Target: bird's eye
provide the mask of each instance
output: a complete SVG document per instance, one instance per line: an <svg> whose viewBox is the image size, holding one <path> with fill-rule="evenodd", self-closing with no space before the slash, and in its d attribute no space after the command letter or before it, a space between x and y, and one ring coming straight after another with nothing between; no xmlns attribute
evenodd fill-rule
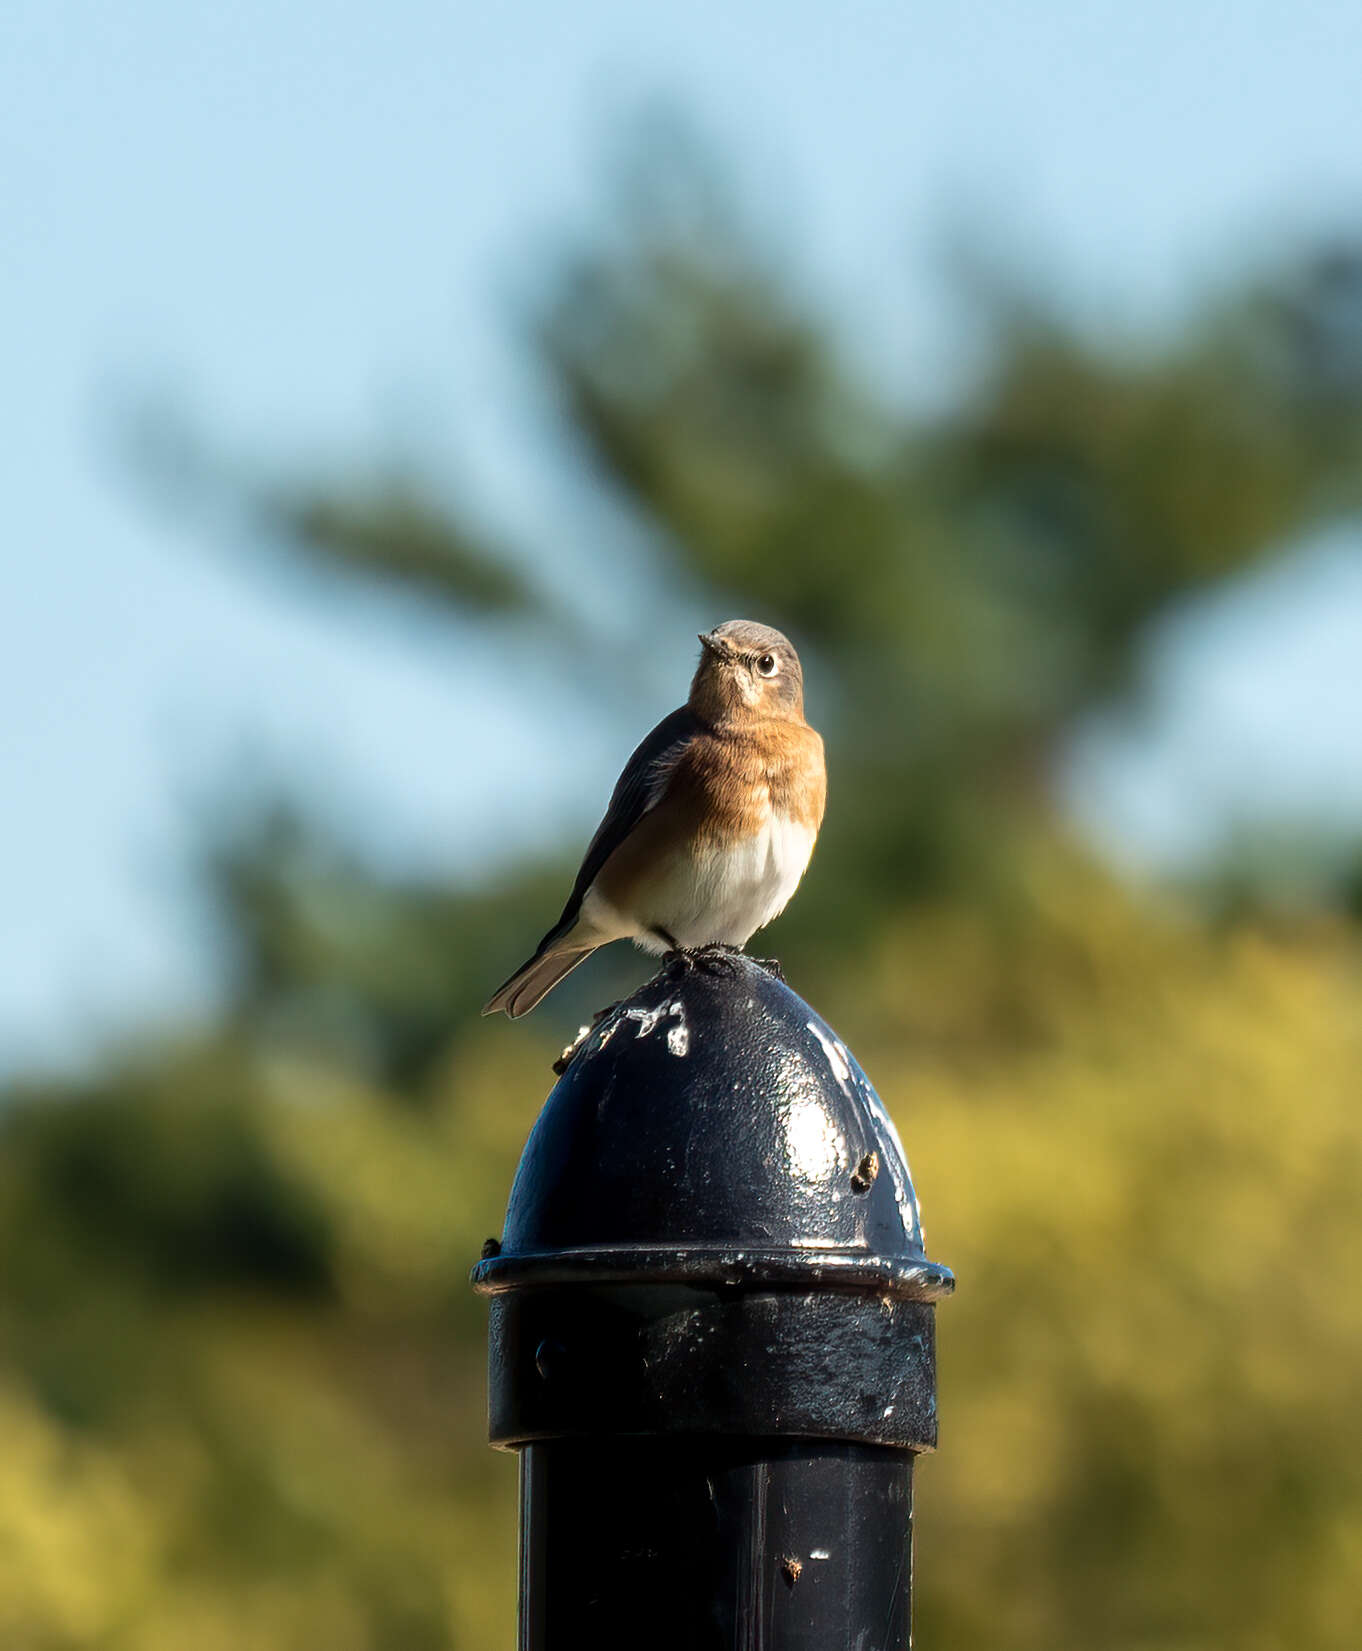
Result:
<svg viewBox="0 0 1362 1651"><path fill-rule="evenodd" d="M777 671L777 661L774 655L767 653L759 657L756 662L756 669L759 675L769 678L775 675Z"/></svg>

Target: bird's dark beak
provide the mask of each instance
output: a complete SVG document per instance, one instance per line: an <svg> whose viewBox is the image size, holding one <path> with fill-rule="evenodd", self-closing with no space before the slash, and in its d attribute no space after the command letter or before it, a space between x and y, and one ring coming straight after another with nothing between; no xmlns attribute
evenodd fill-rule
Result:
<svg viewBox="0 0 1362 1651"><path fill-rule="evenodd" d="M698 638L707 652L722 660L730 657L730 649L726 641L712 633L699 633Z"/></svg>

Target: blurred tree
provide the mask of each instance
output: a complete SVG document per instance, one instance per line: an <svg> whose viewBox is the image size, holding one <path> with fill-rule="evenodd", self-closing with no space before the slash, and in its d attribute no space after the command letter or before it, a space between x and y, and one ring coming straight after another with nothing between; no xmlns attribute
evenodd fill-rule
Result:
<svg viewBox="0 0 1362 1651"><path fill-rule="evenodd" d="M675 149L626 173L616 231L564 255L526 308L526 329L586 473L642 523L658 576L638 633L669 622L670 591L789 627L808 656L833 763L833 806L815 867L776 942L795 979L846 1032L900 1115L933 1211L933 1250L960 1269L963 1292L942 1314L945 1454L923 1471L922 1640L954 1649L1352 1651L1362 1550L1355 1197L1362 1142L1348 1074L1357 1070L1357 941L1338 913L1356 908L1355 856L1336 854L1308 905L1263 924L1246 861L1229 864L1212 908L1125 892L1072 841L1048 790L1051 762L1076 717L1127 686L1141 631L1178 599L1284 548L1308 525L1356 508L1362 426L1361 255L1337 246L1219 300L1158 346L1104 346L1033 295L990 291L980 369L954 402L916 416L856 369L790 275L744 233L711 177ZM510 1641L514 1476L481 1445L482 1318L463 1276L500 1207L544 1072L546 1017L510 1036L473 1011L555 905L565 866L515 867L490 891L377 876L299 799L248 797L214 820L204 859L230 967L221 1024L165 1046L112 1055L88 1078L12 1085L1 1118L0 1642L19 1651L479 1649ZM310 480L247 485L257 553L312 576L417 595L435 619L545 637L545 603L530 568L418 478L385 476L370 487ZM601 704L622 700L633 662L582 613L553 632L564 661L594 658ZM168 466L190 491L215 484L211 466L175 447ZM585 989L600 1002L628 958L599 969Z"/></svg>
<svg viewBox="0 0 1362 1651"><path fill-rule="evenodd" d="M834 331L742 230L709 169L668 129L654 149L639 145L619 182L617 233L564 255L526 308L526 329L590 475L640 521L664 576L637 632L668 624L666 589L696 593L707 612L752 612L791 630L809 655L836 771L832 808L811 880L780 930L796 966L863 943L891 914L930 894L1006 909L1019 837L1060 832L1048 784L1056 751L1080 715L1129 686L1135 647L1148 626L1180 598L1288 547L1311 525L1357 506L1362 463L1362 412L1356 253L1334 245L1216 302L1158 348L1106 347L1067 323L1055 307L996 278L981 283L982 367L954 403L922 418L865 382L837 349ZM512 877L492 910L483 894L367 886L360 866L347 866L348 899L338 899L333 867L311 896L302 864L285 879L269 840L253 871L236 849L232 884L220 884L229 931L250 933L241 997L271 1013L295 976L323 999L330 981L350 1000L366 978L392 1024L387 1076L410 1081L503 963L509 968L554 901L523 901ZM421 588L435 613L542 631L539 598L520 572L414 477L362 491L311 484L270 485L259 499L266 549L283 563ZM573 659L593 661L605 715L616 715L631 662L617 637L597 649L588 612L557 639ZM373 923L400 925L392 946L429 960L424 983L377 968ZM488 935L491 967L468 971L470 932ZM298 940L288 959L262 949L265 932ZM404 991L427 1036L398 1030ZM501 923L505 900L528 918ZM579 979L563 999L584 1006Z"/></svg>

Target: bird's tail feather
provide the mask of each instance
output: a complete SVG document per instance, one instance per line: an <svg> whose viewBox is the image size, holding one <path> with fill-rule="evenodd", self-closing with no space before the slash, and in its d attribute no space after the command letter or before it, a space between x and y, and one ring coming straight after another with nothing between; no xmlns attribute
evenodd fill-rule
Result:
<svg viewBox="0 0 1362 1651"><path fill-rule="evenodd" d="M536 954L520 967L498 990L483 1008L482 1013L488 1015L504 1010L512 1020L530 1012L553 987L596 949L593 944L584 947Z"/></svg>

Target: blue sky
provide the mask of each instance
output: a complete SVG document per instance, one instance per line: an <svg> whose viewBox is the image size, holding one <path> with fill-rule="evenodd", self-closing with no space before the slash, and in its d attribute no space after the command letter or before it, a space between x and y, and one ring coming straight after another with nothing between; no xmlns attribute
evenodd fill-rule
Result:
<svg viewBox="0 0 1362 1651"><path fill-rule="evenodd" d="M1167 316L1247 245L1266 257L1295 230L1362 207L1362 8L1349 1L920 4L694 3L440 5L428 0L195 3L8 0L0 26L0 160L6 228L0 287L6 509L0 739L0 1042L12 1056L66 1050L140 1015L164 1019L205 1000L211 984L185 892L194 812L251 764L302 777L331 797L377 854L467 874L491 852L582 830L629 736L515 700L470 719L466 689L488 643L366 622L355 606L306 604L245 573L220 546L157 510L130 478L112 439L119 406L147 390L180 400L238 452L332 463L399 441L448 473L513 536L536 539L562 517L508 315L508 288L532 275L546 236L591 221L607 137L641 100L670 97L738 159L738 185L835 306L862 318L867 355L898 350L928 391L950 371L938 252L952 225L977 215L1021 262L1062 269L1076 300L1135 324ZM1338 534L1309 548L1301 564L1181 618L1151 643L1149 711L1135 728L1097 729L1069 786L1080 816L1136 864L1193 851L1244 810L1321 808L1362 817L1354 712L1362 675L1362 582L1356 544ZM658 713L685 679L692 643L679 634L674 657L658 660ZM526 754L514 784L501 771L506 750Z"/></svg>

